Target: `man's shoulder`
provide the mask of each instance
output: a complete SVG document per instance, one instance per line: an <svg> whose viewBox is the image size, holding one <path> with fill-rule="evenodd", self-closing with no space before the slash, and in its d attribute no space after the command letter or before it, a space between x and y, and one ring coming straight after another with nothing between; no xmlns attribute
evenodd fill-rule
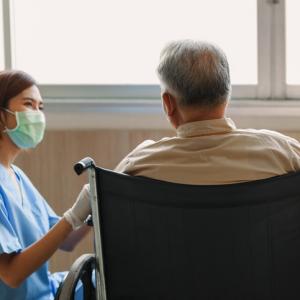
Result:
<svg viewBox="0 0 300 300"><path fill-rule="evenodd" d="M164 152L168 151L173 148L176 143L173 139L177 139L176 135L175 137L164 137L160 139L155 141L153 140L146 140L142 142L133 149L125 158L127 160L132 158L139 159L143 159L158 155L159 155Z"/></svg>
<svg viewBox="0 0 300 300"><path fill-rule="evenodd" d="M237 129L236 132L237 134L242 133L240 134L248 135L263 139L264 140L276 140L280 142L296 143L299 144L299 142L294 138L284 134L277 131L266 129L255 129L249 128L251 129Z"/></svg>
<svg viewBox="0 0 300 300"><path fill-rule="evenodd" d="M155 141L153 140L146 140L139 144L135 149L136 150L141 150L149 148L153 148L158 147L164 144L172 143L177 137L175 136L173 137L164 137Z"/></svg>
<svg viewBox="0 0 300 300"><path fill-rule="evenodd" d="M144 140L144 141L137 145L135 149L141 149L146 148L156 143L154 140L153 140L147 139L149 140Z"/></svg>

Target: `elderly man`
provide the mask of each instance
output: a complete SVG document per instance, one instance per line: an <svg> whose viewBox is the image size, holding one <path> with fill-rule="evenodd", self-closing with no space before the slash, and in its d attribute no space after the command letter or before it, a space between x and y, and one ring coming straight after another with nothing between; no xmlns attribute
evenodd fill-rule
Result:
<svg viewBox="0 0 300 300"><path fill-rule="evenodd" d="M155 142L148 140L140 144L126 157L122 160L115 170L132 175L143 176L173 182L191 184L227 184L262 179L298 170L300 169L300 144L294 139L274 131L249 129L238 129L232 120L225 117L226 109L230 96L231 86L228 62L223 51L214 45L203 42L187 40L173 42L166 46L161 55L160 63L157 69L161 84L161 94L164 110L171 124L177 130L177 136L165 138Z"/></svg>

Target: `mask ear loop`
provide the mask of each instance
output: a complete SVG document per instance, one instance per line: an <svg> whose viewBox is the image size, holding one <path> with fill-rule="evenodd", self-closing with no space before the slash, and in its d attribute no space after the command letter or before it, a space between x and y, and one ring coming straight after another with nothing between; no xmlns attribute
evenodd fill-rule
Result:
<svg viewBox="0 0 300 300"><path fill-rule="evenodd" d="M0 108L3 112L4 111L13 115L16 116L16 113L8 109L2 107ZM2 124L4 128L2 131L3 132L7 132L9 130L5 125L3 122L2 117L0 117L1 126Z"/></svg>

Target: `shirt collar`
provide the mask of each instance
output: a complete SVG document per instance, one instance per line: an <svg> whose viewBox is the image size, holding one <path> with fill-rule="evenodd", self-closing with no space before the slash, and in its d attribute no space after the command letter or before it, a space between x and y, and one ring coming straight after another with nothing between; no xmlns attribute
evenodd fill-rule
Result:
<svg viewBox="0 0 300 300"><path fill-rule="evenodd" d="M0 165L0 178L1 182L3 180L7 180L9 177L7 170L1 163Z"/></svg>
<svg viewBox="0 0 300 300"><path fill-rule="evenodd" d="M232 131L236 129L236 127L233 121L229 118L222 118L220 119L216 119L200 121L186 123L182 125L177 128L177 136L180 137L190 137L194 136L211 135L231 132Z"/></svg>
<svg viewBox="0 0 300 300"><path fill-rule="evenodd" d="M1 164L0 165L0 180L9 179L11 178L9 174L7 169ZM19 179L20 181L20 177L18 169L15 165L14 166L12 163L11 168L14 172L18 180Z"/></svg>

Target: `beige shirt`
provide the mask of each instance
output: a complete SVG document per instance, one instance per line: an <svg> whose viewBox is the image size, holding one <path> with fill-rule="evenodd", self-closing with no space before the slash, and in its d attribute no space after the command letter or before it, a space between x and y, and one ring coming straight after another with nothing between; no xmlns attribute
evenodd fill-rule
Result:
<svg viewBox="0 0 300 300"><path fill-rule="evenodd" d="M249 181L266 178L294 171L300 170L300 143L294 139L274 131L250 129L237 129L232 120L227 118L187 123L177 128L177 136L164 138L158 141L147 140L140 144L127 156L120 162L115 171L137 176L143 176L171 182L190 184L228 184Z"/></svg>

